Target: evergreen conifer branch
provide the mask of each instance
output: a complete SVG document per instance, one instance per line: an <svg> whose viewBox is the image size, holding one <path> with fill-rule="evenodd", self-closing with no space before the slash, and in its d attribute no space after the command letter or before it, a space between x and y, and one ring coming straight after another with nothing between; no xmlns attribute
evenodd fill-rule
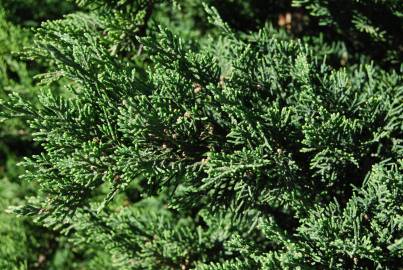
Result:
<svg viewBox="0 0 403 270"><path fill-rule="evenodd" d="M402 114L402 76L400 71L363 60L354 64L341 63L347 53L344 43L328 43L319 35L297 40L290 34L267 25L258 31L247 34L238 32L221 19L217 9L205 7L216 31L204 40L188 40L165 26L152 27L150 32L144 30L150 19L152 6L165 3L154 1L81 1L91 12L70 14L63 19L45 22L36 32L34 45L24 54L25 59L50 62L49 72L39 76L44 87L37 101L14 93L2 102L0 115L7 119L20 118L28 123L34 139L41 147L40 153L24 159L22 179L36 184L40 191L25 202L8 210L17 214L32 217L37 223L68 236L71 244L91 259L87 266L94 269L378 269L396 269L402 259ZM334 25L327 2L295 1L323 19L322 24ZM377 43L388 37L380 32L357 27L366 19L355 17L356 30L367 32ZM143 59L132 57L137 45L142 46ZM50 89L56 81L64 86L60 94Z"/></svg>

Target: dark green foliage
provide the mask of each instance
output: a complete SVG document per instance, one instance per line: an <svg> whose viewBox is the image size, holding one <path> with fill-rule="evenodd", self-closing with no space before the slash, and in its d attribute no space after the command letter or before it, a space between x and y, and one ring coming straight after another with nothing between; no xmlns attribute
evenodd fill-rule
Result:
<svg viewBox="0 0 403 270"><path fill-rule="evenodd" d="M319 25L326 26L325 30L341 36L345 40L361 53L364 52L381 61L394 64L399 65L403 56L402 38L403 34L403 20L402 18L403 2L398 0L369 0L365 1L361 0L293 0L293 5L297 7L303 7L313 16L319 18Z"/></svg>
<svg viewBox="0 0 403 270"><path fill-rule="evenodd" d="M234 0L214 1L206 1L206 3L215 7L223 19L231 26L237 29L244 30L257 30L269 21L272 23L277 23L279 14L284 13L290 10L291 1L287 0L280 1L270 0L252 0L250 1Z"/></svg>
<svg viewBox="0 0 403 270"><path fill-rule="evenodd" d="M8 11L7 18L10 22L21 25L28 26L37 26L43 21L50 19L55 19L59 18L61 14L65 14L74 11L75 5L70 1L48 0L0 0L0 6Z"/></svg>
<svg viewBox="0 0 403 270"><path fill-rule="evenodd" d="M89 1L83 0L81 1L77 1L79 5L87 7L95 13L108 40L112 43L112 47L110 49L113 54L123 51L127 54L131 54L136 51L136 36L144 36L150 19L156 6L163 2L162 0L150 1L143 0L129 1L119 1L115 0L107 1Z"/></svg>
<svg viewBox="0 0 403 270"><path fill-rule="evenodd" d="M58 269L195 269L203 270L256 269L398 269L403 256L402 159L403 88L401 71L374 56L354 45L347 39L329 41L329 35L313 34L314 17L299 33L270 26L281 12L293 10L286 1L269 7L267 16L259 12L261 2L225 1L204 6L197 1L186 0L180 3L167 1L81 1L82 11L58 20L47 21L36 32L33 46L24 52L24 60L50 64L40 77L42 90L36 101L14 91L2 101L1 116L7 119L21 119L29 125L41 153L25 157L21 182L34 184L37 192L7 209L55 232L59 247L46 267ZM294 1L313 13L326 7L327 2L314 5L309 1ZM231 8L239 12L248 23L232 21ZM12 243L29 235L23 232L6 241ZM326 24L339 29L336 20L328 16ZM21 258L11 265L24 268ZM64 86L60 92L51 89L55 84ZM379 41L372 35L370 43L377 47ZM399 48L381 47L399 54ZM19 248L23 259L26 250Z"/></svg>
<svg viewBox="0 0 403 270"><path fill-rule="evenodd" d="M36 188L34 183L21 182L18 178L24 171L16 165L22 157L39 151L39 147L32 142L29 129L22 120L14 119L0 123L0 258L0 269L40 269L45 267L50 259L59 247L56 238L58 234L45 229L39 225L33 223L28 219L17 219L5 211L11 205L24 203L24 197L36 194ZM39 3L35 1L0 1L0 99L7 99L7 95L11 93L18 93L34 103L39 90L32 77L46 69L49 63L37 63L21 60L16 53L21 51L25 47L30 45L34 34L27 26L38 25L40 21L61 14L50 12L56 3L52 3L52 7L44 5L41 10L42 14L38 12L33 16L29 11ZM56 8L61 7L56 4ZM52 87L55 91L57 87Z"/></svg>

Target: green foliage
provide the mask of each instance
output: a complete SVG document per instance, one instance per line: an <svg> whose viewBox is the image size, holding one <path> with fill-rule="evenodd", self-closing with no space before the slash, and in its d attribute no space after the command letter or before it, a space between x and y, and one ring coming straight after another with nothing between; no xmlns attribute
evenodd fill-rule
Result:
<svg viewBox="0 0 403 270"><path fill-rule="evenodd" d="M260 2L225 1L227 10L218 4L218 9L189 0L180 3L164 1L80 1L83 10L58 20L47 21L36 31L33 45L23 53L24 60L48 64L46 72L36 77L42 81L37 101L15 91L2 100L0 115L7 119L19 119L27 123L40 150L38 154L27 156L21 164L25 172L19 172L22 182L34 185L35 191L23 201L17 200L7 210L49 229L50 238L41 239L50 245L58 243L44 269L184 269L214 270L251 269L396 269L402 259L403 184L402 169L403 88L401 71L391 66L385 68L358 47L352 52L347 40L326 41L328 36L312 34L296 39L292 31L278 29L268 23L289 7L285 1L263 18L255 13ZM8 225L3 227L8 250L0 252L14 256L6 267L27 267L27 247L15 245L17 238L25 242L32 232L22 229L11 236ZM238 24L219 15L245 5L241 12L251 24ZM309 5L310 1L294 2L323 17L325 4ZM325 24L339 27L330 16ZM51 90L55 84L63 87L61 92ZM236 31L257 28L261 29L247 33ZM372 35L370 40L377 44L381 41Z"/></svg>
<svg viewBox="0 0 403 270"><path fill-rule="evenodd" d="M354 0L344 0L340 1L332 0L293 0L293 5L297 7L304 7L313 16L319 18L319 24L323 26L328 26L327 31L332 31L336 34L340 35L362 53L363 51L382 61L399 65L403 56L402 40L403 8L403 3L398 0L372 0L368 1Z"/></svg>
<svg viewBox="0 0 403 270"><path fill-rule="evenodd" d="M59 18L61 14L65 14L71 12L76 8L74 4L70 1L48 0L0 0L0 6L6 10L7 10L7 19L12 23L20 25L29 26L39 26L40 22L44 21L48 19L55 19Z"/></svg>
<svg viewBox="0 0 403 270"><path fill-rule="evenodd" d="M144 36L150 19L153 14L154 9L158 8L158 5L164 2L169 2L162 0L152 0L154 1L143 0L129 1L125 0L121 1L117 0L101 0L95 1L77 0L77 3L82 6L86 7L92 11L101 25L105 35L106 35L112 46L110 49L113 55L120 52L127 54L132 54L137 51L136 48L138 44L135 36Z"/></svg>
<svg viewBox="0 0 403 270"><path fill-rule="evenodd" d="M24 155L30 155L38 150L38 146L33 143L30 131L23 121L12 119L0 123L0 241L1 245L0 252L0 269L42 269L46 266L48 261L55 249L60 248L55 245L57 233L50 232L39 225L35 225L29 219L17 219L5 211L10 205L24 203L24 197L36 194L35 184L20 181L18 178L24 170L16 165ZM33 35L32 31L26 26L31 25L38 25L40 20L55 16L57 15L51 11L54 6L44 6L34 17L28 10L37 5L39 1L0 1L0 98L7 100L7 96L12 93L17 93L21 95L35 103L38 90L34 80L33 76L43 71L48 65L48 61L43 63L37 63L21 60L17 54L25 47L30 45Z"/></svg>

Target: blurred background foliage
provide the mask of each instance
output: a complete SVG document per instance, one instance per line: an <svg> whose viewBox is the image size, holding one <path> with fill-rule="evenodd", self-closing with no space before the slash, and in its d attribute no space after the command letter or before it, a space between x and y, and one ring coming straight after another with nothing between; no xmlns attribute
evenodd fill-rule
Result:
<svg viewBox="0 0 403 270"><path fill-rule="evenodd" d="M29 128L20 121L14 120L0 123L0 255L0 269L57 269L61 265L67 265L68 256L63 255L63 239L57 239L57 234L37 225L26 219L19 219L5 212L8 206L20 203L25 197L35 194L35 186L30 183L20 181L18 177L22 171L17 165L22 156L30 155L38 152L39 148L31 139ZM72 2L52 0L16 0L10 1L0 0L0 98L5 98L8 93L17 92L32 99L36 98L38 88L33 77L47 69L47 63L35 63L31 61L21 60L17 54L32 42L33 34L33 28L38 27L43 20L60 18L63 14L74 11L76 7ZM56 260L49 260L48 258L59 258Z"/></svg>

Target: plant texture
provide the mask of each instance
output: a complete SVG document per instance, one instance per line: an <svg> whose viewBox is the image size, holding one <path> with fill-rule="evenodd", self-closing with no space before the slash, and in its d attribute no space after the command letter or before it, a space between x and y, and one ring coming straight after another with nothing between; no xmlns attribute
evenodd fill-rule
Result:
<svg viewBox="0 0 403 270"><path fill-rule="evenodd" d="M288 2L281 3L266 17L260 17L255 8L261 2L226 1L227 12L244 4L243 13L250 24L240 26L223 16L222 7L212 1L203 6L195 1L80 1L83 10L60 19L46 21L36 32L33 46L24 51L23 60L50 64L40 77L42 90L35 101L13 91L2 103L1 116L5 119L19 119L29 125L34 140L40 147L38 154L27 156L22 163L21 181L35 184L36 192L7 210L31 220L57 234L59 241L69 248L76 269L192 269L205 270L266 269L399 269L403 255L403 182L402 107L403 91L401 69L397 68L399 49L391 45L396 40L385 33L383 47L394 56L385 60L351 43L338 32L332 36L320 34L321 25L314 26L317 15L338 30L338 15L324 13L328 1L294 1L294 5L303 6L298 12L310 19L303 30L281 29L272 24L278 10L294 10ZM371 46L379 46L380 39L362 28L353 19L353 31L369 33ZM346 1L366 14L361 1ZM401 19L396 7L390 6L401 26ZM58 83L62 89L56 92L51 86Z"/></svg>

